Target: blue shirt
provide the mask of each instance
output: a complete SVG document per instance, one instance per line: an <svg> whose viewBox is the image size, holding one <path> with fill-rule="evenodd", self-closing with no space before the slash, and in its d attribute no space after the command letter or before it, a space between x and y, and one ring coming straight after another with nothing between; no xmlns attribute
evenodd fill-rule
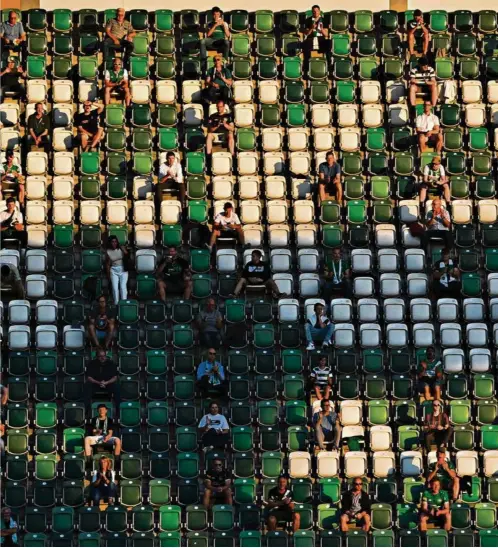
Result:
<svg viewBox="0 0 498 548"><path fill-rule="evenodd" d="M336 176L341 174L341 168L338 162L336 162L331 166L326 162L322 162L319 167L319 174L323 173L325 177L325 182L333 182Z"/></svg>
<svg viewBox="0 0 498 548"><path fill-rule="evenodd" d="M25 33L22 23L18 20L13 26L8 21L1 23L1 28L0 32L2 36L10 41L20 39Z"/></svg>
<svg viewBox="0 0 498 548"><path fill-rule="evenodd" d="M224 370L222 365L218 362L212 363L206 360L200 363L198 368L197 375L197 380L201 380L202 377L207 374L209 375L209 383L213 385L218 385L225 380ZM212 370L215 364L218 366L218 372L213 372Z"/></svg>

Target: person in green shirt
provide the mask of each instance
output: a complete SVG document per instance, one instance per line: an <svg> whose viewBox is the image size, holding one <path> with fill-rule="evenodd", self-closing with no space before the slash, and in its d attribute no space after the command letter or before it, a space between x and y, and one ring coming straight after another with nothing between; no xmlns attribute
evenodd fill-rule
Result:
<svg viewBox="0 0 498 548"><path fill-rule="evenodd" d="M214 56L214 66L208 70L205 82L206 85L203 91L204 104L209 105L221 99L226 104L230 98L230 89L232 85L232 74L230 70L223 65L223 58L219 55Z"/></svg>
<svg viewBox="0 0 498 548"><path fill-rule="evenodd" d="M6 157L6 161L0 165L0 191L1 189L3 199L5 199L13 194L17 197L20 204L24 204L25 194L25 188L21 168L15 161L13 150L7 150L5 155Z"/></svg>
<svg viewBox="0 0 498 548"><path fill-rule="evenodd" d="M419 529L422 532L427 532L427 527L428 523L434 523L439 527L443 528L447 531L451 531L451 518L449 498L448 492L441 489L441 484L438 478L434 478L430 484L430 488L424 491L421 503Z"/></svg>
<svg viewBox="0 0 498 548"><path fill-rule="evenodd" d="M419 382L418 389L424 396L425 400L441 400L441 389L443 382L442 362L436 356L435 348L431 345L419 358L418 373L417 371Z"/></svg>
<svg viewBox="0 0 498 548"><path fill-rule="evenodd" d="M458 500L460 489L460 479L456 473L454 464L451 460L446 458L446 451L440 448L437 452L437 458L435 462L430 463L429 468L429 474L427 480L429 483L434 479L438 479L441 483L444 489L451 490L453 501Z"/></svg>
<svg viewBox="0 0 498 548"><path fill-rule="evenodd" d="M230 32L228 23L223 18L223 11L218 7L213 7L211 11L212 13L212 21L207 26L205 38L201 40L200 47L200 52L203 62L206 62L208 50L221 50L224 58L228 59L230 48Z"/></svg>
<svg viewBox="0 0 498 548"><path fill-rule="evenodd" d="M343 258L341 248L335 248L332 252L332 256L325 262L323 272L324 277L323 296L328 304L332 298L351 298L352 292L352 286L351 267L349 261Z"/></svg>

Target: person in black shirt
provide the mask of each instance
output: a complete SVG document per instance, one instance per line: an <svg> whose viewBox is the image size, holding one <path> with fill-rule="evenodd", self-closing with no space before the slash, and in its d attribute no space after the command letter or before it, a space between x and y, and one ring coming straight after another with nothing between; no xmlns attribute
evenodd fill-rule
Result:
<svg viewBox="0 0 498 548"><path fill-rule="evenodd" d="M39 148L43 148L47 155L50 151L51 136L50 138L51 124L50 117L44 111L44 107L42 103L36 103L35 108L35 112L29 116L27 123L28 134L27 137L27 146L29 151L33 145Z"/></svg>
<svg viewBox="0 0 498 548"><path fill-rule="evenodd" d="M96 354L96 359L92 360L88 366L86 371L85 394L85 405L90 408L92 399L95 393L99 391L107 391L109 396L113 396L117 412L119 412L120 397L116 363L107 358L105 350L99 347Z"/></svg>
<svg viewBox="0 0 498 548"><path fill-rule="evenodd" d="M366 492L362 490L363 485L361 476L353 479L352 488L343 494L341 502L341 507L342 513L340 519L340 527L342 532L347 533L350 523L354 521L361 526L365 533L369 531L371 524L370 514L371 508L370 498Z"/></svg>
<svg viewBox="0 0 498 548"><path fill-rule="evenodd" d="M296 532L300 527L300 515L294 512L293 492L288 486L288 479L284 476L278 477L278 485L269 491L267 505L269 509L267 525L269 531L275 531L278 523L285 522L292 522L293 526L293 531Z"/></svg>
<svg viewBox="0 0 498 548"><path fill-rule="evenodd" d="M102 294L98 299L97 304L91 312L89 316L88 335L92 343L97 347L103 347L107 350L112 344L115 329L115 314L113 309L107 305L107 298Z"/></svg>
<svg viewBox="0 0 498 548"><path fill-rule="evenodd" d="M91 419L91 435L85 437L84 441L85 449L85 456L89 459L92 455L92 446L103 446L107 449L111 450L114 449L114 453L116 457L119 457L121 450L121 441L118 437L114 436L114 423L112 419L108 417L108 407L104 404L100 404L97 409L98 416Z"/></svg>
<svg viewBox="0 0 498 548"><path fill-rule="evenodd" d="M104 135L104 130L99 124L99 117L105 107L97 103L94 104L89 101L85 101L83 105L84 111L75 116L75 124L78 130L78 135L80 139L82 151L87 152L97 148ZM96 106L98 108L92 110L92 106Z"/></svg>
<svg viewBox="0 0 498 548"><path fill-rule="evenodd" d="M207 509L211 508L213 501L231 505L232 501L231 480L229 475L224 468L223 463L221 459L216 458L212 461L210 469L206 472L206 478L204 481L205 490L203 500L203 504Z"/></svg>
<svg viewBox="0 0 498 548"><path fill-rule="evenodd" d="M2 82L0 99L4 97L6 93L13 93L17 96L23 97L25 92L25 88L19 81L20 78L26 78L26 73L22 71L19 67L16 67L15 59L9 58L6 68L0 72L0 77Z"/></svg>
<svg viewBox="0 0 498 548"><path fill-rule="evenodd" d="M1 539L0 546L5 547L11 547L18 546L18 526L17 522L13 518L11 509L8 507L3 507L1 513L1 524L0 529Z"/></svg>
<svg viewBox="0 0 498 548"><path fill-rule="evenodd" d="M112 462L110 458L104 456L100 458L98 465L98 469L94 471L92 475L91 492L91 496L94 506L98 507L101 499L108 499L109 505L113 505L117 495L117 489L116 474L114 470L112 470Z"/></svg>
<svg viewBox="0 0 498 548"><path fill-rule="evenodd" d="M213 103L218 99L220 99L227 103L230 97L230 89L232 85L232 73L228 68L223 66L223 60L221 56L217 55L214 59L214 66L208 70L206 80L206 85L203 91L203 98L206 105Z"/></svg>
<svg viewBox="0 0 498 548"><path fill-rule="evenodd" d="M216 105L217 111L210 116L208 122L208 133L206 139L206 151L208 155L212 155L212 147L216 134L222 134L227 142L229 151L233 156L235 153L234 126L232 115L228 112L225 112L225 102L220 99Z"/></svg>
<svg viewBox="0 0 498 548"><path fill-rule="evenodd" d="M261 260L263 254L258 250L254 250L251 255L252 260L247 263L244 268L241 277L238 282L233 294L233 298L237 298L246 285L263 285L268 289L272 291L274 295L278 298L284 297L286 295L279 291L278 287L271 277L271 273L269 265Z"/></svg>
<svg viewBox="0 0 498 548"><path fill-rule="evenodd" d="M183 298L186 300L190 299L192 288L192 281L188 262L183 258L179 256L176 247L172 246L169 249L169 255L163 258L163 260L159 263L156 274L159 297L162 301L166 302L166 288L169 292L176 293L183 293Z"/></svg>

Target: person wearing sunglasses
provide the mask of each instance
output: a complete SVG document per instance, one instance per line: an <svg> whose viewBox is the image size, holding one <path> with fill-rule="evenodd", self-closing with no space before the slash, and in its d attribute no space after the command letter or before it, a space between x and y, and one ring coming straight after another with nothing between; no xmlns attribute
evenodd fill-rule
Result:
<svg viewBox="0 0 498 548"><path fill-rule="evenodd" d="M425 418L424 424L425 438L424 436L426 449L428 453L432 450L432 444L436 444L439 449L445 449L448 445L453 433L453 429L450 424L449 418L443 407L441 400L434 400L432 406L433 406L432 413L428 413Z"/></svg>
<svg viewBox="0 0 498 548"><path fill-rule="evenodd" d="M225 373L222 364L216 360L216 349L212 347L208 349L207 359L200 363L197 370L197 380L198 386L203 398L207 398L211 395L215 394L219 397L225 395L226 391Z"/></svg>
<svg viewBox="0 0 498 548"><path fill-rule="evenodd" d="M230 474L226 469L222 460L218 458L212 460L211 465L206 473L206 477L204 481L205 490L204 492L203 503L206 508L211 509L213 503L232 505L232 495Z"/></svg>
<svg viewBox="0 0 498 548"><path fill-rule="evenodd" d="M343 533L347 533L350 524L354 522L357 526L361 527L363 531L368 532L371 526L371 520L370 516L371 508L371 504L369 496L362 488L363 482L361 477L354 477L352 484L352 488L344 493L341 500L341 505L342 513L340 517L340 528Z"/></svg>

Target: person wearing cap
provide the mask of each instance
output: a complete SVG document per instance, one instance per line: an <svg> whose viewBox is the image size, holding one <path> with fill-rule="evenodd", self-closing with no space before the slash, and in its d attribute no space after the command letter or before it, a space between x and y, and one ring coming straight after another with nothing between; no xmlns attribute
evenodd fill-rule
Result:
<svg viewBox="0 0 498 548"><path fill-rule="evenodd" d="M411 69L409 74L410 78L410 87L409 91L410 97L410 104L414 107L416 103L416 95L420 92L424 92L428 87L431 97L431 103L434 107L437 104L438 92L435 69L429 65L428 59L425 57L421 57L415 67Z"/></svg>
<svg viewBox="0 0 498 548"><path fill-rule="evenodd" d="M233 204L230 202L226 202L223 207L223 211L219 213L215 216L213 230L209 246L210 251L215 244L218 237L236 238L243 245L244 237L241 222L238 216L234 211Z"/></svg>
<svg viewBox="0 0 498 548"><path fill-rule="evenodd" d="M26 235L23 216L16 204L14 197L9 197L6 201L6 210L0 212L0 238L3 246L5 239L17 239L22 247L26 244Z"/></svg>
<svg viewBox="0 0 498 548"><path fill-rule="evenodd" d="M228 59L230 48L230 32L228 24L223 18L223 11L218 7L213 7L211 11L212 13L212 21L207 26L206 38L202 39L200 45L200 52L202 60L205 62L207 58L207 54L208 50L221 50L224 58Z"/></svg>
<svg viewBox="0 0 498 548"><path fill-rule="evenodd" d="M218 99L222 99L226 104L230 97L230 89L232 85L232 73L228 68L223 65L223 58L219 55L214 56L214 66L208 70L205 82L205 86L203 93L204 102L208 105L215 102Z"/></svg>
<svg viewBox="0 0 498 548"><path fill-rule="evenodd" d="M133 50L133 39L136 34L130 21L125 20L125 9L121 7L116 10L116 17L107 21L105 29L106 37L103 44L104 61L117 51L122 51L127 55L131 54Z"/></svg>
<svg viewBox="0 0 498 548"><path fill-rule="evenodd" d="M91 430L90 434L84 438L84 449L87 460L91 458L92 454L92 447L97 446L102 446L106 449L113 450L115 456L119 457L121 450L121 440L114 435L115 431L114 420L108 416L108 407L103 403L97 406L97 416L91 419Z"/></svg>
<svg viewBox="0 0 498 548"><path fill-rule="evenodd" d="M423 113L417 116L415 122L418 144L421 152L426 152L429 145L430 146L434 147L438 154L441 152L443 144L443 139L440 127L440 120L436 115L432 113L432 105L430 101L425 101Z"/></svg>
<svg viewBox="0 0 498 548"><path fill-rule="evenodd" d="M25 86L19 82L21 78L26 79L26 72L22 71L19 65L16 65L16 60L14 57L10 57L7 62L7 65L3 71L0 71L1 85L1 94L0 99L4 98L6 94L13 94L17 97L24 97L25 93Z"/></svg>
<svg viewBox="0 0 498 548"><path fill-rule="evenodd" d="M13 150L6 150L6 161L0 165L0 190L4 199L13 195L16 195L20 203L24 205L25 193L25 188L21 168L15 161Z"/></svg>
<svg viewBox="0 0 498 548"><path fill-rule="evenodd" d="M416 33L421 33L423 37L423 56L427 55L428 50L430 41L430 34L428 29L423 19L423 14L421 10L417 9L413 11L413 19L407 23L407 36L409 53L412 57L415 53L415 43Z"/></svg>
<svg viewBox="0 0 498 548"><path fill-rule="evenodd" d="M8 20L0 24L0 33L2 49L4 54L13 51L20 52L23 44L26 40L26 34L22 22L17 20L18 16L17 12L13 10L9 12Z"/></svg>
<svg viewBox="0 0 498 548"><path fill-rule="evenodd" d="M43 103L39 102L35 104L35 112L29 116L27 123L28 134L27 141L28 151L33 146L44 149L45 153L49 154L51 146L51 138L50 134L51 130L51 121L49 116L45 112Z"/></svg>
<svg viewBox="0 0 498 548"><path fill-rule="evenodd" d="M451 202L451 197L448 178L447 178L444 167L442 165L440 156L435 156L430 163L424 167L423 176L423 181L420 186L420 190L419 199L422 206L427 198L427 193L428 189L435 190L440 195L442 194L447 204Z"/></svg>
<svg viewBox="0 0 498 548"><path fill-rule="evenodd" d="M104 77L105 92L104 93L104 101L106 106L111 103L111 92L113 91L124 97L126 107L129 107L131 103L131 94L129 86L129 78L128 71L123 68L122 59L116 58L113 61L113 65L111 70L106 70Z"/></svg>
<svg viewBox="0 0 498 548"><path fill-rule="evenodd" d="M83 112L76 115L75 118L75 124L77 128L82 150L82 152L88 152L97 148L104 135L104 131L99 122L99 115L104 111L104 106L100 104L91 102L87 100L83 105ZM93 109L92 107L97 107Z"/></svg>

